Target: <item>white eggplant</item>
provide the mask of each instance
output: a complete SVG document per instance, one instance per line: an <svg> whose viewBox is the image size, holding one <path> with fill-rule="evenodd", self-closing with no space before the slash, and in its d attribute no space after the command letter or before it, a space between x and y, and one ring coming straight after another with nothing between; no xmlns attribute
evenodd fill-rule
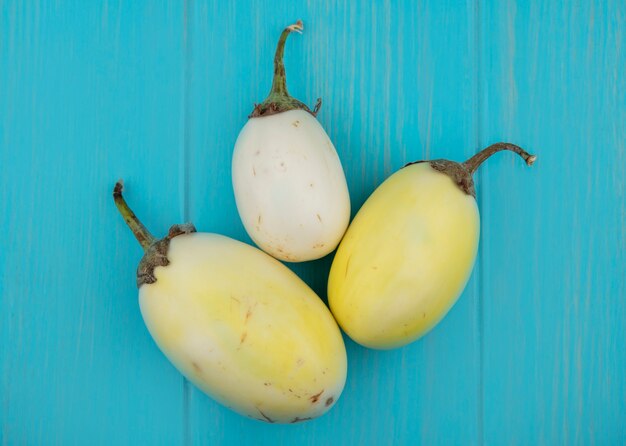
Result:
<svg viewBox="0 0 626 446"><path fill-rule="evenodd" d="M158 346L179 371L200 389L222 404L243 415L270 423L294 423L320 416L331 408L340 396L346 379L347 361L343 340L338 327L326 306L310 288L284 265L256 248L221 235L195 232L193 225L174 225L165 239L156 241L129 208L122 196L122 185L118 183L114 191L115 201L124 218L145 250L145 255L138 268L137 279L141 312L147 327Z"/></svg>
<svg viewBox="0 0 626 446"><path fill-rule="evenodd" d="M286 27L280 37L274 61L274 78L270 94L262 104L256 105L246 124L240 133L234 148L232 167L232 179L238 211L246 230L255 243L262 249L280 260L298 262L321 258L334 250L340 241L349 223L350 211L350 201L346 181L339 157L330 139L315 117L319 108L320 100L312 111L303 103L289 96L287 91L283 56L286 39L292 31L302 31L302 22Z"/></svg>

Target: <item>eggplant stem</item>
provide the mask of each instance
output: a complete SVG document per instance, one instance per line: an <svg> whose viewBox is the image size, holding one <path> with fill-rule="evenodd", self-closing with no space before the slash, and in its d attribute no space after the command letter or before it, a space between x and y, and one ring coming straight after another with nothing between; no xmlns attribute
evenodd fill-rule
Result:
<svg viewBox="0 0 626 446"><path fill-rule="evenodd" d="M303 27L303 22L299 20L294 24L290 25L285 28L281 34L277 46L274 59L274 75L270 95L288 96L288 93L286 83L286 76L283 58L284 58L284 50L287 37L293 32L302 33Z"/></svg>
<svg viewBox="0 0 626 446"><path fill-rule="evenodd" d="M150 246L156 242L156 239L141 222L130 208L122 195L123 187L123 181L119 180L115 185L113 192L114 201L118 209L124 220L135 236L137 240L144 250L147 250Z"/></svg>
<svg viewBox="0 0 626 446"><path fill-rule="evenodd" d="M536 160L536 156L530 154L518 146L510 143L499 142L491 145L481 151L467 160L463 164L470 174L473 174L483 162L496 152L507 150L517 153L521 157L522 157L528 166L531 166Z"/></svg>

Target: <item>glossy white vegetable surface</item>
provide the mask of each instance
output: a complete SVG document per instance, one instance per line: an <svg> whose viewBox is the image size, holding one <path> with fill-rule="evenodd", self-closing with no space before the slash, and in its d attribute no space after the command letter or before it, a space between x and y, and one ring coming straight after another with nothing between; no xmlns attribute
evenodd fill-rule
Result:
<svg viewBox="0 0 626 446"><path fill-rule="evenodd" d="M232 168L233 183L238 211L247 232L259 247L276 258L291 262L298 262L320 258L334 250L340 241L349 223L350 211L350 200L344 173L337 153L327 134L319 123L309 112L302 110L292 110L268 116L250 119L241 131L235 146Z"/></svg>

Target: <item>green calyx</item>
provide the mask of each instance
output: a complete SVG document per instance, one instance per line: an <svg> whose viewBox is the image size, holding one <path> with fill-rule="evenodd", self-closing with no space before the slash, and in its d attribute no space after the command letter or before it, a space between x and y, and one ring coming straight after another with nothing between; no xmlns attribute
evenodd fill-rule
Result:
<svg viewBox="0 0 626 446"><path fill-rule="evenodd" d="M321 99L317 100L316 104L312 110L305 104L289 95L286 84L286 77L283 59L284 55L284 49L287 38L292 32L296 32L301 33L303 29L303 24L300 19L296 23L285 28L281 34L277 46L274 59L274 75L271 89L267 98L260 104L255 104L253 111L248 117L251 118L267 116L291 110L304 110L316 116L321 106Z"/></svg>
<svg viewBox="0 0 626 446"><path fill-rule="evenodd" d="M429 161L420 161L409 163L404 167L417 163L428 162L432 168L449 176L456 185L466 194L476 197L474 182L472 176L473 174L483 162L496 152L507 150L511 151L521 156L529 167L536 161L536 156L528 153L518 146L513 144L500 142L489 146L462 163L441 159Z"/></svg>
<svg viewBox="0 0 626 446"><path fill-rule="evenodd" d="M174 237L185 234L196 232L194 225L190 223L178 225L173 225L170 229L167 236L159 240L155 238L139 220L126 202L122 194L123 188L123 183L120 179L115 185L113 192L114 201L120 213L140 244L144 250L144 255L138 266L137 273L137 287L139 288L144 284L148 284L155 283L157 279L154 274L155 268L159 266L167 266L170 262L167 256L170 242Z"/></svg>

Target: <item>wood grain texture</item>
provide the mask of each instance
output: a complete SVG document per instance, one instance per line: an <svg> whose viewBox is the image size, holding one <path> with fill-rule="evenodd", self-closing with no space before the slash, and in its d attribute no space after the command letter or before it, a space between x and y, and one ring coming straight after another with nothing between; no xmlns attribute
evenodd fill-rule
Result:
<svg viewBox="0 0 626 446"><path fill-rule="evenodd" d="M113 184L120 176L126 180L129 201L154 232L161 235L179 216L179 162L183 81L182 10L162 1L148 4L108 2L19 2L2 3L2 40L0 92L2 238L0 242L2 297L0 305L1 387L0 437L4 445L83 444L176 444L182 437L183 380L156 348L141 320L133 274L142 251L116 212L111 196Z"/></svg>
<svg viewBox="0 0 626 446"><path fill-rule="evenodd" d="M565 2L487 2L481 15L484 70L481 77L484 109L482 114L481 141L512 140L538 154L538 161L532 169L524 169L520 160L503 154L485 164L479 186L483 207L483 276L485 370L484 374L485 438L487 444L623 444L626 437L626 213L625 182L626 174L626 59L624 30L626 5L619 0L575 3Z"/></svg>
<svg viewBox="0 0 626 446"><path fill-rule="evenodd" d="M621 444L626 438L626 107L625 3L618 2L383 1L379 2L256 0L233 2L206 0L131 2L105 1L0 1L0 265L0 437L3 445L26 444L180 445L207 444L338 445L433 444ZM229 173L233 145L254 103L262 100L270 88L273 51L281 28L301 17L305 34L290 36L285 53L289 92L310 105L320 96L325 101L318 117L337 148L347 176L354 214L377 185L406 162L427 158L462 160L497 139L519 143L540 157L532 170L510 154L498 154L481 168L476 178L482 225L480 254L470 283L453 310L433 332L411 346L389 352L366 350L346 339L350 369L344 394L332 411L318 420L291 426L273 426L239 416L219 406L183 379L152 342L139 313L133 273L142 251L116 212L110 193L115 179L126 179L128 201L156 236L165 233L170 224L192 220L201 231L218 232L250 243L238 217ZM332 255L319 261L290 266L324 299Z"/></svg>

